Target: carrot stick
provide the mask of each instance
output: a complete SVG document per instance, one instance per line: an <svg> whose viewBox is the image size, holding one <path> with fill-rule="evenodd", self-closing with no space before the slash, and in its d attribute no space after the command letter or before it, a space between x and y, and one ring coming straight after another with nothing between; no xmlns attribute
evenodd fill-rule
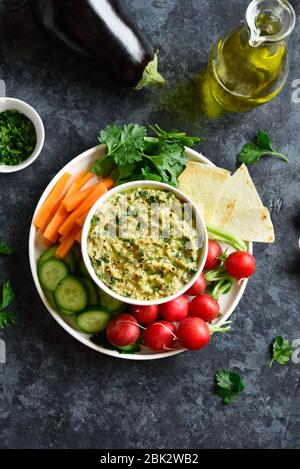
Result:
<svg viewBox="0 0 300 469"><path fill-rule="evenodd" d="M91 208L94 204L101 196L107 192L106 186L101 181L97 186L91 194L72 212L70 214L59 229L59 233L63 235L67 235L71 232L73 228L76 223L77 218L78 218Z"/></svg>
<svg viewBox="0 0 300 469"><path fill-rule="evenodd" d="M81 243L82 233L82 228L78 233L75 239L78 243Z"/></svg>
<svg viewBox="0 0 300 469"><path fill-rule="evenodd" d="M65 209L69 212L73 211L79 204L91 194L96 187L97 183L96 183L84 190L77 192L69 197L69 196L64 199L62 203Z"/></svg>
<svg viewBox="0 0 300 469"><path fill-rule="evenodd" d="M85 174L80 180L80 185L79 190L96 175L94 174L89 172L85 172Z"/></svg>
<svg viewBox="0 0 300 469"><path fill-rule="evenodd" d="M57 206L58 202L62 200L66 191L67 184L73 176L68 173L64 173L62 177L57 182L36 216L34 221L34 225L39 229L43 228L47 222L49 217L53 212Z"/></svg>
<svg viewBox="0 0 300 469"><path fill-rule="evenodd" d="M75 227L63 241L60 245L56 251L57 256L64 258L68 253L72 247L75 242L77 236L80 231L80 227L75 226Z"/></svg>
<svg viewBox="0 0 300 469"><path fill-rule="evenodd" d="M50 241L46 239L43 240L46 247L50 247L53 243Z"/></svg>
<svg viewBox="0 0 300 469"><path fill-rule="evenodd" d="M85 221L88 214L88 211L86 212L78 218L76 220L76 224L81 227L83 227Z"/></svg>
<svg viewBox="0 0 300 469"><path fill-rule="evenodd" d="M48 224L45 230L43 237L53 243L56 243L59 237L58 229L62 224L67 217L68 217L68 213L62 204L64 202L61 202L60 206ZM79 185L78 185L77 178L71 186L66 195L64 200L70 196L78 192Z"/></svg>
<svg viewBox="0 0 300 469"><path fill-rule="evenodd" d="M59 237L58 229L62 224L67 217L68 213L65 208L61 205L63 201L75 194L81 190L82 186L86 183L86 179L87 173L85 169L75 178L71 186L67 192L63 200L59 202L57 207L53 211L54 215L49 217L45 226L44 237L46 239L52 243L56 243Z"/></svg>
<svg viewBox="0 0 300 469"><path fill-rule="evenodd" d="M114 182L112 178L110 177L103 179L100 181L105 184L106 188L109 190L114 186Z"/></svg>

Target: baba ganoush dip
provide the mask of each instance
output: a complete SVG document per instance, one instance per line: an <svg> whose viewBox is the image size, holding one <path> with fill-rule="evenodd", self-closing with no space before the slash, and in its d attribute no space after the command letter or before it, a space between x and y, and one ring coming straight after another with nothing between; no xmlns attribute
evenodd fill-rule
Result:
<svg viewBox="0 0 300 469"><path fill-rule="evenodd" d="M201 249L195 220L191 210L189 220L183 214L184 203L171 191L142 187L118 193L107 200L101 208L96 211L91 221L87 243L88 254L95 272L99 279L113 291L123 297L148 301L160 299L175 294L189 282L193 274L197 271Z"/></svg>

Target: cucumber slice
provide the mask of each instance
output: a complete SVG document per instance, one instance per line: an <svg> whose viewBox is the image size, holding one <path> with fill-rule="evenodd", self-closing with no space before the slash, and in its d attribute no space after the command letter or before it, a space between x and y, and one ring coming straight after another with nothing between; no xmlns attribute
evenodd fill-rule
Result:
<svg viewBox="0 0 300 469"><path fill-rule="evenodd" d="M47 249L40 257L38 261L38 266L40 266L46 261L50 259L52 259L63 260L59 257L57 256L56 251L58 247L58 244L55 244ZM67 263L69 267L71 273L75 273L75 261L72 252L70 252L64 257L63 261Z"/></svg>
<svg viewBox="0 0 300 469"><path fill-rule="evenodd" d="M96 307L92 308L89 308L82 312L78 314L76 318L76 322L80 330L88 334L94 334L103 331L106 327L111 317L108 311L101 307Z"/></svg>
<svg viewBox="0 0 300 469"><path fill-rule="evenodd" d="M76 266L75 264L75 260L73 255L71 251L62 259L68 264L70 269L70 273L74 274Z"/></svg>
<svg viewBox="0 0 300 469"><path fill-rule="evenodd" d="M73 316L75 313L72 311L67 310L63 308L58 308L60 313L64 315L65 316Z"/></svg>
<svg viewBox="0 0 300 469"><path fill-rule="evenodd" d="M123 352L129 353L133 353L139 351L140 349L140 341L133 344L121 347L117 347L117 349Z"/></svg>
<svg viewBox="0 0 300 469"><path fill-rule="evenodd" d="M66 310L73 313L81 311L87 306L88 302L88 293L87 289L85 285L80 278L73 276L67 276L60 282L56 289L54 293L56 303L60 309Z"/></svg>
<svg viewBox="0 0 300 469"><path fill-rule="evenodd" d="M44 262L50 259L58 259L58 256L56 255L56 251L58 247L58 245L54 245L50 247L39 257L38 264L39 266Z"/></svg>
<svg viewBox="0 0 300 469"><path fill-rule="evenodd" d="M38 268L38 275L40 283L43 289L45 289L53 293L62 279L63 280L69 273L69 268L66 263L60 260L56 259L49 259L41 264Z"/></svg>
<svg viewBox="0 0 300 469"><path fill-rule="evenodd" d="M125 310L127 306L126 303L123 302L112 297L104 292L103 290L99 289L99 294L100 304L106 308L110 313L114 314L119 313Z"/></svg>
<svg viewBox="0 0 300 469"><path fill-rule="evenodd" d="M86 286L89 292L89 305L94 306L99 304L99 301L96 288L93 282L90 278L83 278L81 279Z"/></svg>
<svg viewBox="0 0 300 469"><path fill-rule="evenodd" d="M79 261L78 267L79 269L80 274L84 277L90 278L90 275L85 265L82 256Z"/></svg>

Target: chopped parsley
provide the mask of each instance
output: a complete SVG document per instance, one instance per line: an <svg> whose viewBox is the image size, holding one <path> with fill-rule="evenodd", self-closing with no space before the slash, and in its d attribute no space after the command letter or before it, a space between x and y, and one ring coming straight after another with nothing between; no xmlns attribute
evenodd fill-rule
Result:
<svg viewBox="0 0 300 469"><path fill-rule="evenodd" d="M33 124L29 118L15 110L8 110L0 113L0 164L9 166L18 165L28 158L33 152L36 145L36 132Z"/></svg>

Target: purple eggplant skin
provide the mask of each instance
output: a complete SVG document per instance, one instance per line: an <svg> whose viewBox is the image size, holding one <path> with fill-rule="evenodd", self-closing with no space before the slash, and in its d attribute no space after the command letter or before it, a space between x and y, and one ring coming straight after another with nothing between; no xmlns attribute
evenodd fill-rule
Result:
<svg viewBox="0 0 300 469"><path fill-rule="evenodd" d="M103 69L108 63L119 79L132 85L139 89L149 84L164 85L164 79L157 71L157 55L151 43L130 16L122 0L33 0L32 5L34 18L47 32L81 56L90 59L98 68Z"/></svg>

